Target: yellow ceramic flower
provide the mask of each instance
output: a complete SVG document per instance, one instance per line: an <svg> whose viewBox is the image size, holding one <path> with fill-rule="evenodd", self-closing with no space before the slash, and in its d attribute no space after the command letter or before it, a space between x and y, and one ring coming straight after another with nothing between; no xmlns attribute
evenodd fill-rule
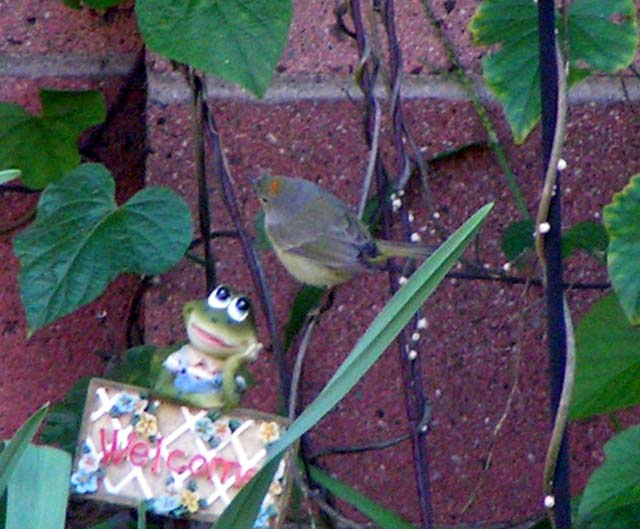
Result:
<svg viewBox="0 0 640 529"><path fill-rule="evenodd" d="M184 489L181 493L180 500L181 504L192 514L197 512L199 509L199 495L195 492L188 489Z"/></svg>
<svg viewBox="0 0 640 529"><path fill-rule="evenodd" d="M282 485L277 481L273 481L270 486L269 489L269 493L273 496L278 496L282 494L283 490Z"/></svg>
<svg viewBox="0 0 640 529"><path fill-rule="evenodd" d="M157 434L158 430L157 422L157 418L152 414L145 412L140 414L138 422L135 425L135 431L145 438L148 438Z"/></svg>
<svg viewBox="0 0 640 529"><path fill-rule="evenodd" d="M279 427L278 423L274 422L264 422L260 424L259 431L260 440L266 444L271 443L277 440L280 436Z"/></svg>

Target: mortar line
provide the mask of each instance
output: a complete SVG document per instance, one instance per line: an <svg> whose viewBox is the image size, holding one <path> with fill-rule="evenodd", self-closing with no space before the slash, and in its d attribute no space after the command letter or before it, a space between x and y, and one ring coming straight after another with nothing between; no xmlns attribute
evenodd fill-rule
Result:
<svg viewBox="0 0 640 529"><path fill-rule="evenodd" d="M0 53L0 76L36 79L45 77L58 78L104 78L127 75L135 63L137 53L108 54L88 54L72 53L37 55ZM267 104L290 103L307 101L332 102L361 99L362 95L351 77L316 74L281 74L276 76L264 99L260 101L248 92L229 83L210 77L208 81L208 97L234 101ZM619 78L612 76L599 76L587 80L571 89L568 102L573 105L589 103L606 104L628 101L640 101L640 80L632 76L625 76L628 100ZM465 91L455 80L443 75L431 75L411 76L407 75L403 85L402 96L405 100L418 99L430 99L459 102L468 101ZM151 67L148 71L149 77L149 98L151 102L162 104L189 102L190 93L186 85L178 74L155 73ZM483 101L496 101L477 75L474 82ZM387 97L384 89L381 85L376 88L376 96L383 100Z"/></svg>

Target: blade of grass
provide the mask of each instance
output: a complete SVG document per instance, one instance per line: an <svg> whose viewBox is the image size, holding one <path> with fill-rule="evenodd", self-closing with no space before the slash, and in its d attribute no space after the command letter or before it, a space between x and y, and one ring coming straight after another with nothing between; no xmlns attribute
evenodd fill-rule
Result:
<svg viewBox="0 0 640 529"><path fill-rule="evenodd" d="M347 358L320 394L290 426L281 438L270 447L265 465L239 493L214 525L212 529L251 529L261 501L268 488L277 467L272 464L293 443L311 428L339 402L355 385L382 354L438 285L458 259L466 247L473 238L493 206L490 202L473 215L442 245L432 255L411 277L407 282L390 300L355 346Z"/></svg>
<svg viewBox="0 0 640 529"><path fill-rule="evenodd" d="M46 403L37 411L20 427L11 440L0 454L0 496L4 493L11 475L17 466L21 457L40 426L48 410L49 403Z"/></svg>
<svg viewBox="0 0 640 529"><path fill-rule="evenodd" d="M355 507L372 521L383 529L416 529L416 527L392 511L388 510L378 503L369 498L355 489L336 479L314 466L309 467L311 479L338 497Z"/></svg>

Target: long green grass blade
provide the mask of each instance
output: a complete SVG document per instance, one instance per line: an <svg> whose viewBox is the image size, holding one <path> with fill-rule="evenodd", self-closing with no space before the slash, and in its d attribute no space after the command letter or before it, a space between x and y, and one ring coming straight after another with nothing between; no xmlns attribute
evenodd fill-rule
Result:
<svg viewBox="0 0 640 529"><path fill-rule="evenodd" d="M240 509L257 513L259 503L266 492L270 482L267 478L269 463L279 456L293 443L311 428L339 402L353 387L382 354L438 285L458 259L466 247L473 238L493 206L493 202L481 208L471 217L441 246L432 255L411 277L407 283L396 293L377 317L324 389L313 402L290 426L281 438L271 446L265 466L239 493L215 524L213 529L252 529L254 517L246 516L241 519L237 516ZM251 497L258 503L254 506L248 502Z"/></svg>
<svg viewBox="0 0 640 529"><path fill-rule="evenodd" d="M20 460L8 483L6 522L5 529L63 529L65 525L66 510L68 501L69 481L71 466L71 456L67 452L53 447L29 445Z"/></svg>
<svg viewBox="0 0 640 529"><path fill-rule="evenodd" d="M355 489L336 479L316 467L311 466L309 469L311 478L336 496L340 498L353 506L365 515L376 524L383 529L416 529L416 526L407 521L394 512L387 509L378 503L369 498Z"/></svg>
<svg viewBox="0 0 640 529"><path fill-rule="evenodd" d="M5 448L0 454L0 496L4 493L11 475L17 466L21 457L40 426L48 410L49 403L46 403L28 419L20 428Z"/></svg>

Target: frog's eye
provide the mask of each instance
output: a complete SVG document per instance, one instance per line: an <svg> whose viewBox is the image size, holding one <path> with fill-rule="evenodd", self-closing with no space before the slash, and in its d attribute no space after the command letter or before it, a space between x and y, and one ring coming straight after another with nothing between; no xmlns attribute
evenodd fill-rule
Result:
<svg viewBox="0 0 640 529"><path fill-rule="evenodd" d="M236 297L233 301L229 306L227 310L229 317L233 320L239 323L245 320L249 314L250 310L250 303L248 299L244 297Z"/></svg>
<svg viewBox="0 0 640 529"><path fill-rule="evenodd" d="M226 286L219 286L210 294L207 300L208 305L212 308L216 309L225 308L230 304L231 300L231 294L229 290Z"/></svg>

